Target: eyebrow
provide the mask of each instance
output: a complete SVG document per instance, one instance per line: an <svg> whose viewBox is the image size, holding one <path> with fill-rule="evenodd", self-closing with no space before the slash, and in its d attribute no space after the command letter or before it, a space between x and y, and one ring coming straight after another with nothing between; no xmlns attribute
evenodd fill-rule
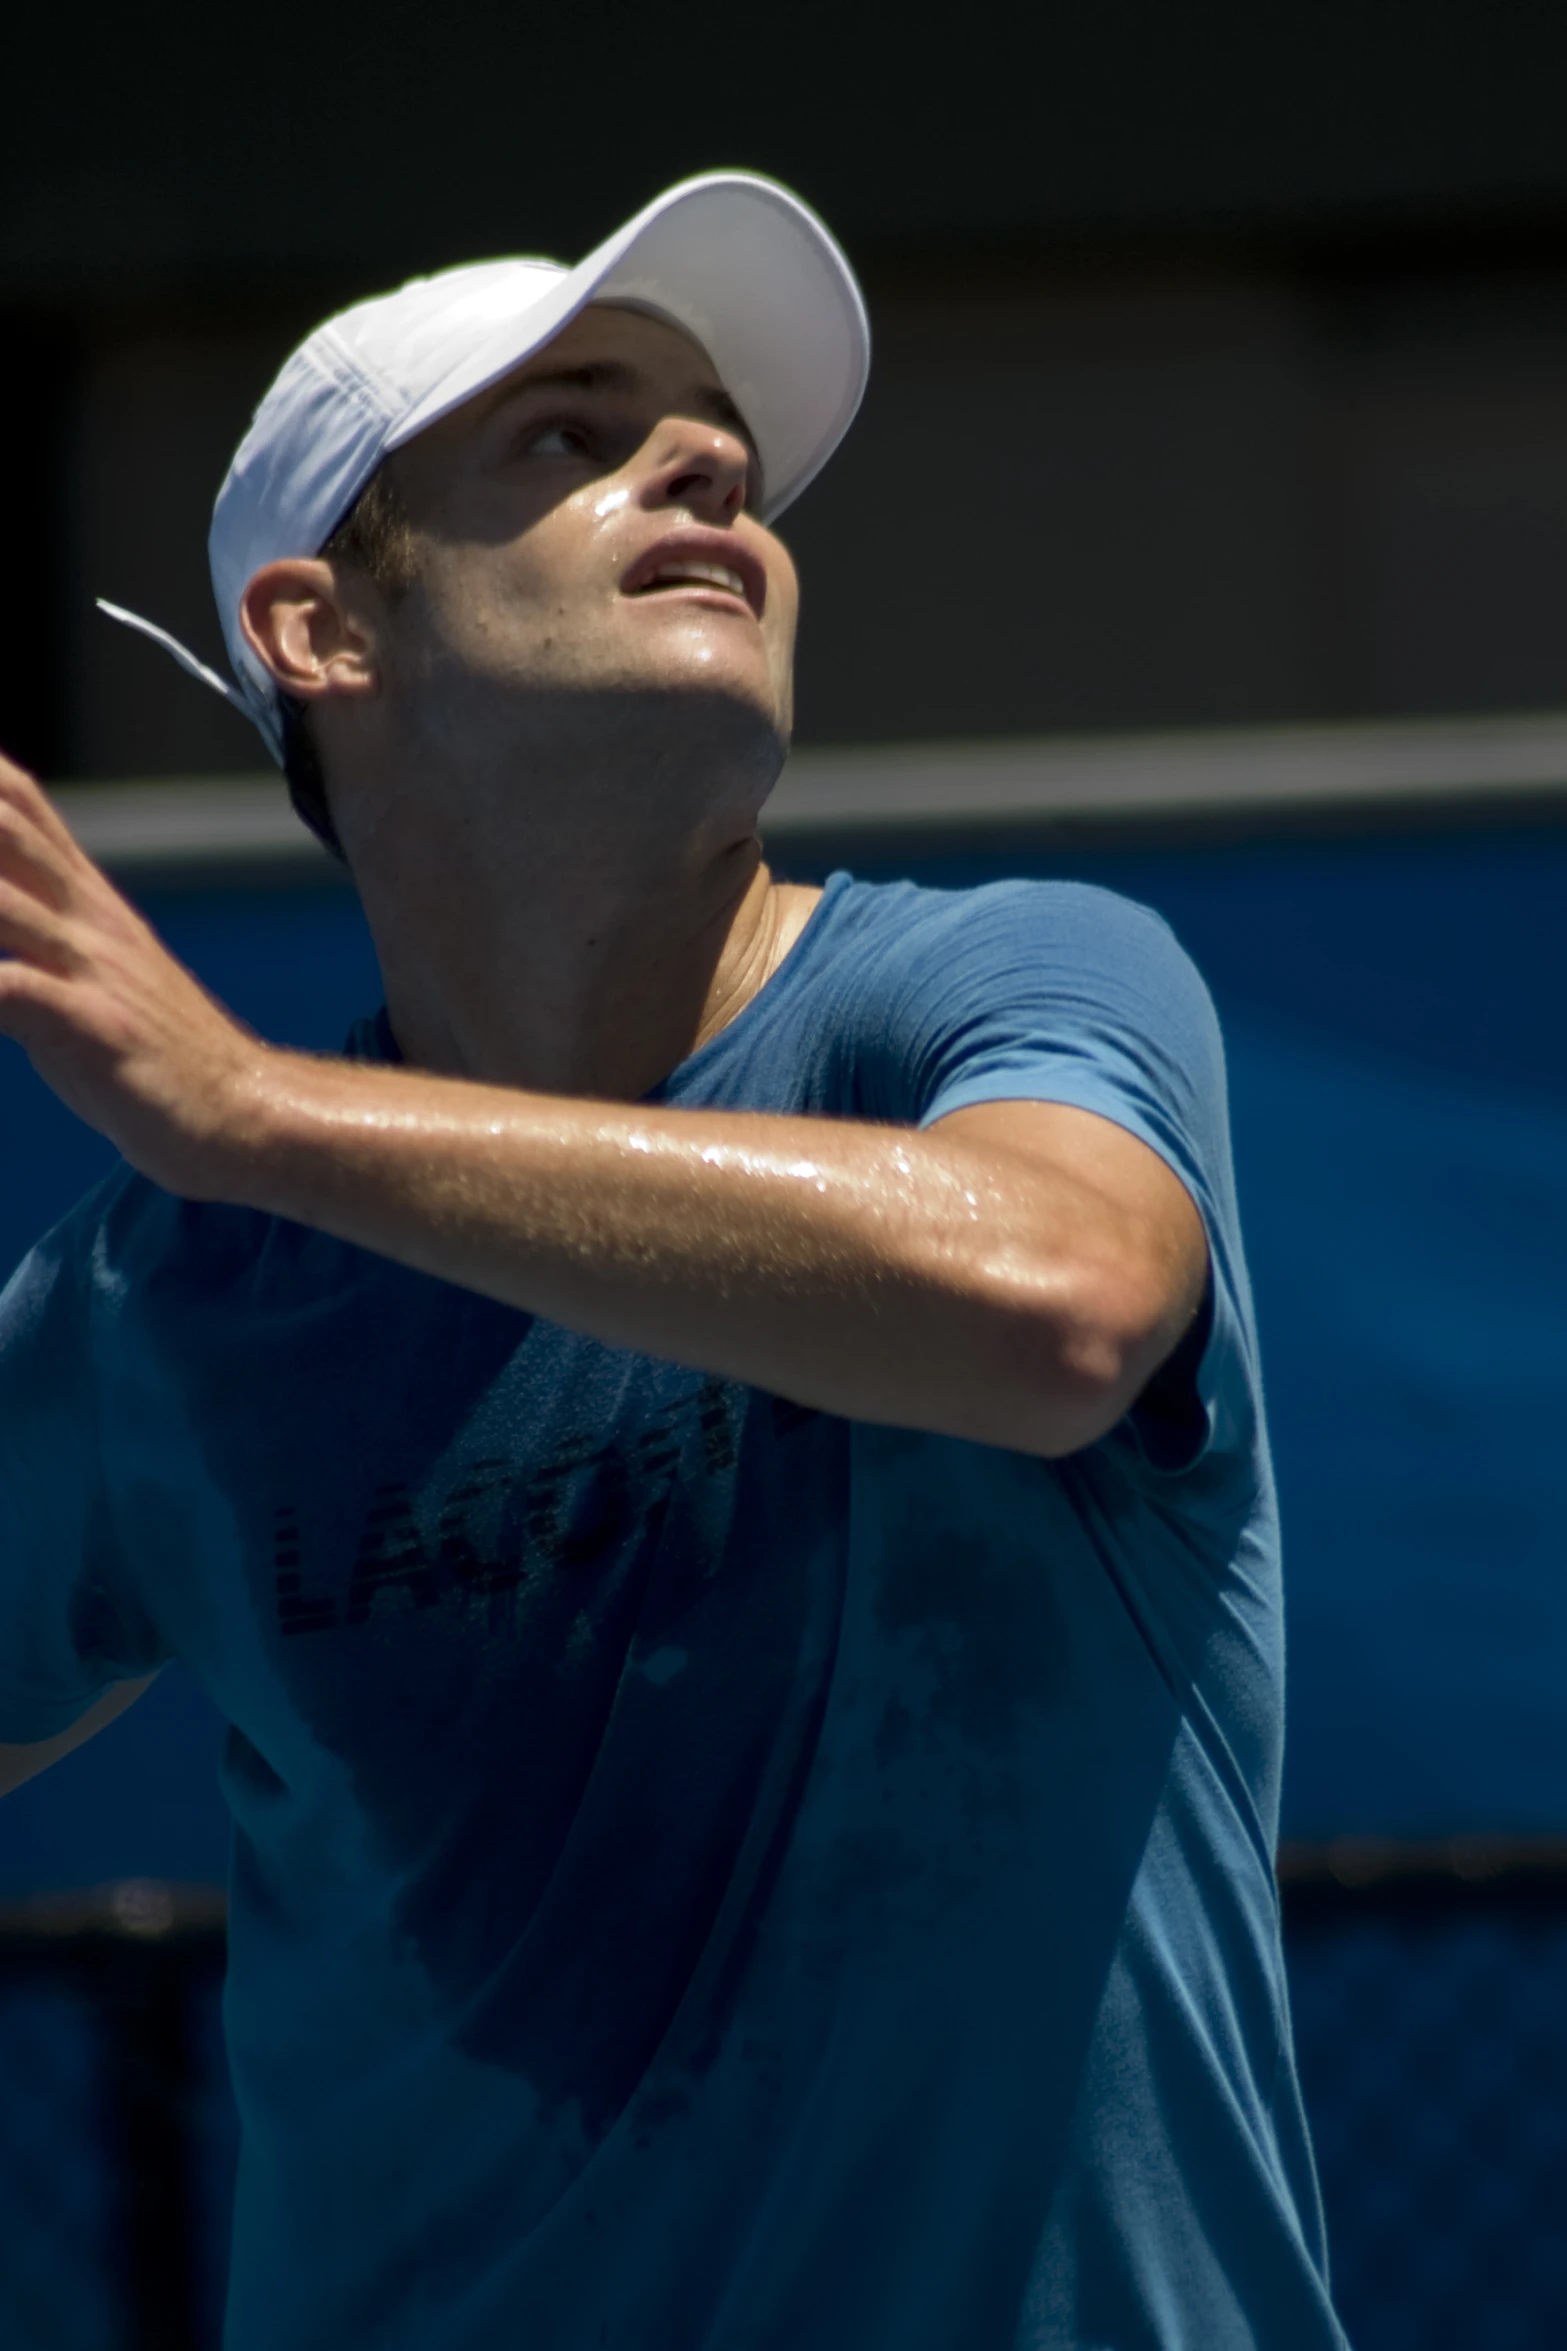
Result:
<svg viewBox="0 0 1567 2351"><path fill-rule="evenodd" d="M623 361L606 359L535 372L513 378L497 389L495 407L532 392L568 390L636 395L650 390L650 379L640 370ZM679 405L737 433L757 455L756 439L738 406L720 385L702 384L693 386Z"/></svg>

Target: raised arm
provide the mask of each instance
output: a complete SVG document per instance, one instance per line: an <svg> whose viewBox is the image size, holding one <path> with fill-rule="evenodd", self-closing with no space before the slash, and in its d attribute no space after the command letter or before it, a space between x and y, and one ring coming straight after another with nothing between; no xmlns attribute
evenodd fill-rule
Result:
<svg viewBox="0 0 1567 2351"><path fill-rule="evenodd" d="M1197 1313L1207 1269L1202 1223L1184 1187L1152 1150L1108 1121L1076 1108L1009 1101L959 1111L926 1132L816 1119L620 1107L284 1053L260 1044L206 995L86 857L30 778L0 766L0 944L15 960L0 968L0 1021L63 1099L158 1184L186 1197L233 1201L284 1216L611 1342L772 1389L830 1411L1056 1456L1095 1440L1120 1418Z"/></svg>

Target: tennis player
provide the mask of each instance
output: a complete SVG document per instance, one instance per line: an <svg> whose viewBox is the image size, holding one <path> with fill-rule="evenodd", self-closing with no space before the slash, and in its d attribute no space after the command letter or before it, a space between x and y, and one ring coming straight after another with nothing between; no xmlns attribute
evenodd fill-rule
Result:
<svg viewBox="0 0 1567 2351"><path fill-rule="evenodd" d="M1204 987L1159 919L1105 892L1062 884L789 887L770 878L757 830L788 745L797 578L771 522L833 452L860 399L869 344L849 267L815 216L774 184L723 174L670 190L576 269L502 260L416 282L314 333L269 391L218 498L210 545L231 682L363 898L386 990L339 1060L273 1050L208 997L88 859L32 779L0 765L0 1026L125 1163L28 1257L0 1301L0 1732L13 1778L79 1741L179 1656L224 1710L234 1843L227 2033L243 2128L229 2351L1137 2351L1339 2347L1291 2047L1273 1873L1282 1701L1278 1550L1252 1319L1231 1180L1220 1042ZM928 460L967 485L976 565L1016 450L960 395ZM866 599L893 591L871 534L854 556ZM939 604L966 591L945 572L913 584Z"/></svg>

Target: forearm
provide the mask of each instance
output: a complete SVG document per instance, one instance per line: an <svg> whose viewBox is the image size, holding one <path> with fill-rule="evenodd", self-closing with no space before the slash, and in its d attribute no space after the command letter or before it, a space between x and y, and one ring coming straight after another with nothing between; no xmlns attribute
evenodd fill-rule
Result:
<svg viewBox="0 0 1567 2351"><path fill-rule="evenodd" d="M7 1794L46 1769L83 1744L120 1715L150 1687L154 1674L116 1684L102 1694L68 1729L45 1740L21 1743L0 1742L0 1797Z"/></svg>
<svg viewBox="0 0 1567 2351"><path fill-rule="evenodd" d="M944 1137L841 1121L639 1108L538 1096L291 1056L268 1056L231 1185L248 1202L607 1341L771 1389L832 1412L1054 1453L1088 1441L1119 1414L1096 1278L1116 1244L1103 1205L1063 1171L1051 1182Z"/></svg>
<svg viewBox="0 0 1567 2351"><path fill-rule="evenodd" d="M0 1031L18 1039L55 1091L167 1191L257 1206L604 1340L757 1385L833 1412L1047 1454L1070 1452L1110 1429L1178 1339L1201 1298L1207 1248L1194 1203L1159 1155L1110 1122L1062 1104L992 1103L957 1112L928 1134L843 1121L624 1107L277 1052L243 1031L186 973L81 851L32 780L0 759Z"/></svg>

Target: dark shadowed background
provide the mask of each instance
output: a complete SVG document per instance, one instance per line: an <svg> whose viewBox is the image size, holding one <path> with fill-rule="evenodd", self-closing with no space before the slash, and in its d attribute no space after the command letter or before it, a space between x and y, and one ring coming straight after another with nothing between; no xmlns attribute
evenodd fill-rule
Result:
<svg viewBox="0 0 1567 2351"><path fill-rule="evenodd" d="M172 0L141 11L93 1L20 12L7 28L0 172L0 404L8 560L0 573L0 737L53 776L127 776L254 766L249 729L92 611L95 593L141 606L219 657L201 550L212 494L253 403L287 348L326 309L434 265L518 248L574 258L674 176L726 163L776 172L822 209L866 277L878 348L864 424L787 525L807 569L801 740L844 740L1514 707L1559 699L1559 585L1567 541L1567 11L1495 0L1093 0L922 13L808 1L761 15L683 7L518 10L470 0L293 15Z"/></svg>

